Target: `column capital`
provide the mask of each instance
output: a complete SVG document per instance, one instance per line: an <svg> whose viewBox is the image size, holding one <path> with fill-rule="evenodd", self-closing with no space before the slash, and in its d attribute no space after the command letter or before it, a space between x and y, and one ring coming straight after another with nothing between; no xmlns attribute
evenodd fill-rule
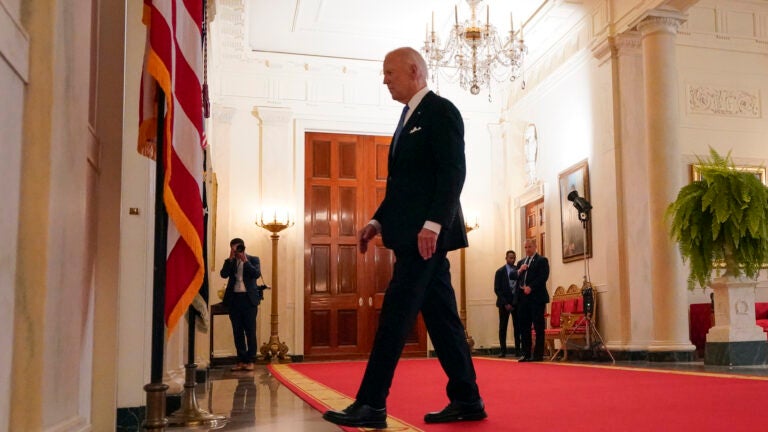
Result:
<svg viewBox="0 0 768 432"><path fill-rule="evenodd" d="M293 118L293 112L291 109L283 108L276 108L260 106L254 106L251 112L251 114L262 122L262 124L288 124Z"/></svg>
<svg viewBox="0 0 768 432"><path fill-rule="evenodd" d="M681 24L687 20L687 16L677 11L667 10L655 9L647 12L639 21L636 26L641 35L644 36L655 33L660 33L677 34Z"/></svg>
<svg viewBox="0 0 768 432"><path fill-rule="evenodd" d="M595 58L599 60L601 64L607 61L610 57L632 56L637 57L641 55L641 40L640 33L636 31L628 31L618 35L605 38L595 43L591 47L592 53Z"/></svg>

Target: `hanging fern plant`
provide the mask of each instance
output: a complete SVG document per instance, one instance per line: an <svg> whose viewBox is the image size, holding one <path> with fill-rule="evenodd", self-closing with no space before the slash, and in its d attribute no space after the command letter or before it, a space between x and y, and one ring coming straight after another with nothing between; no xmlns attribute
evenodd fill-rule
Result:
<svg viewBox="0 0 768 432"><path fill-rule="evenodd" d="M725 268L725 275L736 277L744 275L755 279L763 263L768 263L768 189L753 173L736 169L729 154L723 157L710 147L710 159L699 159L701 179L686 185L680 190L676 199L667 209L667 218L671 217L671 236L678 244L684 260L690 262L689 289L693 289L695 282L704 287L710 284L713 270L723 264Z"/></svg>

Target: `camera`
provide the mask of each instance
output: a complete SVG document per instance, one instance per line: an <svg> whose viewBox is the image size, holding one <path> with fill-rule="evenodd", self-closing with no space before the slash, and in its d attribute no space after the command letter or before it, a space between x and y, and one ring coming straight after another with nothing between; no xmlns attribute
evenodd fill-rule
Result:
<svg viewBox="0 0 768 432"><path fill-rule="evenodd" d="M238 253L243 253L245 250L245 245L241 243L236 246L235 251Z"/></svg>

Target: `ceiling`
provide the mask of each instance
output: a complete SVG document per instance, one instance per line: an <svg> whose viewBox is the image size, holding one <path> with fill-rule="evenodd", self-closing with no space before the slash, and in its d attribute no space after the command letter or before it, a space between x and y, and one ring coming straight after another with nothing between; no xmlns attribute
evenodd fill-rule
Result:
<svg viewBox="0 0 768 432"><path fill-rule="evenodd" d="M460 0L456 3L442 0L247 0L246 4L248 41L252 50L316 56L380 61L388 51L401 46L422 47L428 25L431 26L433 11L435 31L444 40L454 22L454 6L458 7L458 20L462 21L470 17L470 7L465 0ZM541 10L525 29L524 36L532 54L536 46L545 44L558 35L557 29L565 31L570 27L567 23L583 15L581 1L543 0L487 0L481 2L477 9L478 18L483 19L486 14L486 4L490 10L490 20L503 35L509 30L511 12L517 29L539 9Z"/></svg>

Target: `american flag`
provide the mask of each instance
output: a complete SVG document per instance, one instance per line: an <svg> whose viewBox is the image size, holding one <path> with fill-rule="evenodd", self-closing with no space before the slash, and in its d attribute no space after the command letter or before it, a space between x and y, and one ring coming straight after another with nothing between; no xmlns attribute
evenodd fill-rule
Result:
<svg viewBox="0 0 768 432"><path fill-rule="evenodd" d="M154 160L156 153L157 109L156 94L158 85L164 92L166 113L164 121L163 162L165 173L163 181L164 201L169 217L167 245L165 304L165 323L169 334L186 311L200 288L204 277L203 244L204 228L203 219L202 188L204 139L202 105L202 79L203 73L202 32L203 0L144 0L143 22L147 27L147 41L141 85L138 152Z"/></svg>

